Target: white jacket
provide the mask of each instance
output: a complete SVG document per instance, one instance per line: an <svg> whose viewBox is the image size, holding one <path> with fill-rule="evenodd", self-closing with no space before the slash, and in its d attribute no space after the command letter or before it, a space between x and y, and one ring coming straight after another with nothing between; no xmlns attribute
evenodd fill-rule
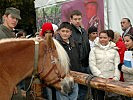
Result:
<svg viewBox="0 0 133 100"><path fill-rule="evenodd" d="M116 45L114 44L116 43L110 42L109 42L108 46L105 48L104 48L100 45L99 41L97 41L94 47L90 52L89 59L90 69L93 75L98 77L107 78L113 78L115 80L119 80L120 76L120 73L118 69L118 65L120 62L120 60Z"/></svg>

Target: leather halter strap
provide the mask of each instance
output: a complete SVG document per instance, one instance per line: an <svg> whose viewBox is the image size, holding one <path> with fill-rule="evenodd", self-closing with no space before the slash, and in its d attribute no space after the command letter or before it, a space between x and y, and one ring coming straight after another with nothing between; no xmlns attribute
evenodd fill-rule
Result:
<svg viewBox="0 0 133 100"><path fill-rule="evenodd" d="M35 44L34 57L34 67L32 77L30 81L30 83L27 89L26 88L26 92L28 92L32 84L35 77L38 73L37 68L38 64L39 52L39 42L35 40Z"/></svg>
<svg viewBox="0 0 133 100"><path fill-rule="evenodd" d="M34 75L38 74L37 69L38 64L39 52L39 42L35 40L35 46L34 59L34 68L33 75Z"/></svg>

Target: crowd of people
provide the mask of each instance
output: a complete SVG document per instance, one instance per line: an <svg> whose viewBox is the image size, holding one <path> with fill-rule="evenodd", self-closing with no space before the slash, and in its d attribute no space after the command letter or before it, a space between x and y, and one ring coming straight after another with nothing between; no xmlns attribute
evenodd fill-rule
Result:
<svg viewBox="0 0 133 100"><path fill-rule="evenodd" d="M132 59L131 60L133 64L133 28L130 19L126 18L122 18L121 23L121 27L123 31L122 35L119 35L121 34L110 29L108 30L102 30L102 31L98 33L98 31L97 27L93 26L92 26L86 31L82 26L82 13L77 10L73 10L70 16L70 22L62 22L59 27L56 26L49 22L45 22L39 32L36 32L36 38L41 38L45 39L46 35L49 34L59 42L66 51L70 59L70 70L95 75L93 76L99 77L126 82L133 84L133 74L132 76L133 68L132 69L133 65L131 63L131 67L127 67L124 62L124 57L125 51L131 51L132 55ZM17 9L12 7L8 7L10 8L7 8L4 15L3 16L3 22L0 26L0 39L11 38L26 38L26 33L22 30L16 34L13 31L19 20L21 20L20 13L21 12ZM53 87L46 87L43 91L43 97L47 98L49 100L88 100L88 87L80 84L74 83L72 90L68 93L62 93L61 91L57 90ZM92 96L93 100L104 100L106 95L105 91L95 89L91 88ZM14 94L12 98L12 100L26 100L25 95L19 94L18 90L19 91L22 92L20 86L21 86L26 83L21 83L23 84L18 84L14 89ZM123 99L128 100L133 100L133 98L126 97Z"/></svg>

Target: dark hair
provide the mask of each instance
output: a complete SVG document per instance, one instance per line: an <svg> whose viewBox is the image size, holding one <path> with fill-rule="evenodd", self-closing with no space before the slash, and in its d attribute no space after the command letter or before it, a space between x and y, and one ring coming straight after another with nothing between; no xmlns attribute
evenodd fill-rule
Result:
<svg viewBox="0 0 133 100"><path fill-rule="evenodd" d="M122 18L125 19L130 23L131 23L130 19L128 18Z"/></svg>
<svg viewBox="0 0 133 100"><path fill-rule="evenodd" d="M131 25L132 27L130 19L128 18L122 18L125 19L130 23L130 27Z"/></svg>
<svg viewBox="0 0 133 100"><path fill-rule="evenodd" d="M127 34L123 37L128 36L129 36L132 41L133 41L133 35L128 33L129 34Z"/></svg>
<svg viewBox="0 0 133 100"><path fill-rule="evenodd" d="M66 28L72 30L72 27L69 22L62 22L59 27L58 30L63 29L61 28Z"/></svg>
<svg viewBox="0 0 133 100"><path fill-rule="evenodd" d="M24 30L20 30L17 34L16 32L16 37L18 38L22 36L26 36L26 34Z"/></svg>
<svg viewBox="0 0 133 100"><path fill-rule="evenodd" d="M82 16L82 13L78 10L73 10L70 15L70 18L73 18L74 15Z"/></svg>
<svg viewBox="0 0 133 100"><path fill-rule="evenodd" d="M107 32L109 36L111 39L112 41L114 38L114 31L110 29L108 30L107 31Z"/></svg>
<svg viewBox="0 0 133 100"><path fill-rule="evenodd" d="M102 33L106 33L109 38L109 32L108 34L107 30L103 30L98 34L100 35Z"/></svg>
<svg viewBox="0 0 133 100"><path fill-rule="evenodd" d="M113 30L104 30L100 32L99 35L102 33L106 33L108 37L112 38L111 39L111 42L114 38L114 34Z"/></svg>
<svg viewBox="0 0 133 100"><path fill-rule="evenodd" d="M98 28L94 26L90 26L92 27L89 27L88 32L88 34L91 34L93 32L98 32L97 29Z"/></svg>
<svg viewBox="0 0 133 100"><path fill-rule="evenodd" d="M5 13L4 15L8 16L10 13Z"/></svg>

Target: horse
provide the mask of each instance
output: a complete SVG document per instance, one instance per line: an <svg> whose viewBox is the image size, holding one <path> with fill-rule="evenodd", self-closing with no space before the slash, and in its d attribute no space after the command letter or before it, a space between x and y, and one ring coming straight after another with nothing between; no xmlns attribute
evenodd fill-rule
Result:
<svg viewBox="0 0 133 100"><path fill-rule="evenodd" d="M14 87L21 81L24 79L28 76L30 76L35 72L38 74L41 80L44 80L47 85L52 85L58 82L65 81L63 80L66 76L68 81L69 73L69 58L66 52L63 48L58 42L58 41L54 39L50 36L48 36L48 38L44 40L45 39L34 39L36 38L30 39L4 39L0 40L0 100L10 100L12 96ZM36 45L38 45L38 52L35 48ZM70 77L70 81L72 82L73 81L72 77ZM33 67L36 65L36 68ZM38 56L37 58L34 56ZM34 53L37 52L39 53Z"/></svg>

